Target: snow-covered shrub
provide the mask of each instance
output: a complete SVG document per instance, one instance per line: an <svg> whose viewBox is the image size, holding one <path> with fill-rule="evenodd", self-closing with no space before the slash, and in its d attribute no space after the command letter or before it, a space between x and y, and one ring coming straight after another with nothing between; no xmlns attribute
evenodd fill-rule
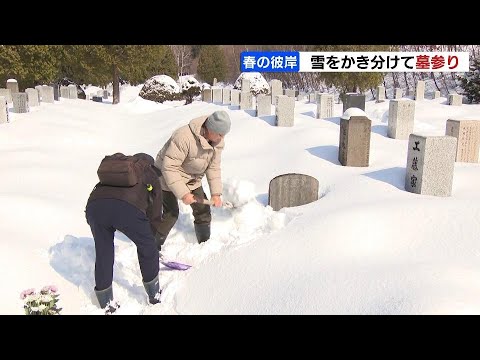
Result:
<svg viewBox="0 0 480 360"><path fill-rule="evenodd" d="M234 84L234 89L239 89L241 91L242 79L246 79L250 81L250 92L255 96L259 94L266 94L270 93L270 87L268 83L263 76L258 72L245 72L240 74Z"/></svg>
<svg viewBox="0 0 480 360"><path fill-rule="evenodd" d="M161 103L168 100L173 100L177 99L177 95L179 92L179 87L175 80L170 77L166 75L156 75L146 81L139 94L139 96L146 100L149 100Z"/></svg>

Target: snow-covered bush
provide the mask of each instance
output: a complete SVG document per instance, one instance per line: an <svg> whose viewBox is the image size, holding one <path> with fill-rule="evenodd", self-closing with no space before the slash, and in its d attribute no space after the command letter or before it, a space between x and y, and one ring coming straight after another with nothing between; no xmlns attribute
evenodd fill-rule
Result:
<svg viewBox="0 0 480 360"><path fill-rule="evenodd" d="M161 103L168 100L175 100L180 90L178 85L175 80L170 77L166 75L156 75L146 81L139 94L143 99L149 100Z"/></svg>
<svg viewBox="0 0 480 360"><path fill-rule="evenodd" d="M263 76L258 72L245 72L240 74L234 84L234 89L238 89L241 90L242 83L242 79L246 79L250 81L250 92L255 96L259 94L266 94L270 93L270 87L268 83Z"/></svg>

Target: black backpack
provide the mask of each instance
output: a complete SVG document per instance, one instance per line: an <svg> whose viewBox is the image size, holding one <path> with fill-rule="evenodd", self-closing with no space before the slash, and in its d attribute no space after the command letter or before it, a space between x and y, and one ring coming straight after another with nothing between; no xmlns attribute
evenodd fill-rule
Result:
<svg viewBox="0 0 480 360"><path fill-rule="evenodd" d="M143 182L143 175L146 167L152 166L149 162L143 158L132 155L125 155L122 153L117 153L105 156L101 162L97 172L98 177L101 184L104 185L126 187L131 187Z"/></svg>

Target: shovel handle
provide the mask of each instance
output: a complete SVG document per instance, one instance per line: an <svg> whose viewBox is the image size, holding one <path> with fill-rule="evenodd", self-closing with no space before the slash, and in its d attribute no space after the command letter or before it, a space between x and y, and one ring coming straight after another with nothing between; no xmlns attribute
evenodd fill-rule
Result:
<svg viewBox="0 0 480 360"><path fill-rule="evenodd" d="M195 197L196 202L200 204L209 205L214 205L214 202L211 200Z"/></svg>
<svg viewBox="0 0 480 360"><path fill-rule="evenodd" d="M214 204L215 203L211 200L195 197L195 201L196 199L197 203L207 205L213 206ZM224 201L222 207L229 208L233 208L233 206L231 203L227 202Z"/></svg>

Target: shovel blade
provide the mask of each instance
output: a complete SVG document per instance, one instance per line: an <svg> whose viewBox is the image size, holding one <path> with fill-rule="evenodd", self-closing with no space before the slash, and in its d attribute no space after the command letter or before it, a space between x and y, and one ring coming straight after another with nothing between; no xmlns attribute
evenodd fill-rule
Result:
<svg viewBox="0 0 480 360"><path fill-rule="evenodd" d="M180 270L182 271L187 270L192 266L190 265L181 263L173 261L165 261L161 260L160 263L169 268L176 270Z"/></svg>

